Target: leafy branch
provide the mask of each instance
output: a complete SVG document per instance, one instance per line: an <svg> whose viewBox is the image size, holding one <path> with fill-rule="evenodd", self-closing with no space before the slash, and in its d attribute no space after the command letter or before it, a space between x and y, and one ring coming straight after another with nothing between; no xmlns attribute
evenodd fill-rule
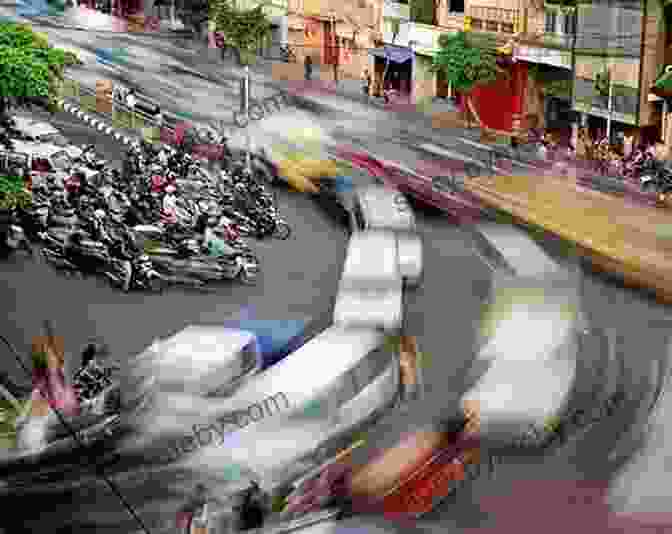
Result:
<svg viewBox="0 0 672 534"><path fill-rule="evenodd" d="M64 77L65 67L81 63L76 54L50 46L43 35L33 32L30 26L4 21L0 26L0 115L4 115L11 105L23 106L38 105L52 109L56 107L56 98Z"/></svg>
<svg viewBox="0 0 672 534"><path fill-rule="evenodd" d="M249 64L257 51L260 41L271 32L271 25L270 21L263 11L263 4L248 10L238 10L233 8L227 0L220 0L211 10L215 23L216 31L222 33L226 44L238 50L241 62L245 64Z"/></svg>
<svg viewBox="0 0 672 534"><path fill-rule="evenodd" d="M501 75L506 75L506 71L497 64L496 42L493 37L486 35L476 35L460 32L454 35L444 34L439 37L439 49L434 56L431 71L436 72L441 71L455 90L466 93L479 84L486 84L496 81Z"/></svg>

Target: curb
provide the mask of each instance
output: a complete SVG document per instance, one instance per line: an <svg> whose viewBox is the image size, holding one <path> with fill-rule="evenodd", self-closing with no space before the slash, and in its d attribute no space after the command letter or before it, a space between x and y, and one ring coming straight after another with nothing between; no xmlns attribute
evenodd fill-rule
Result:
<svg viewBox="0 0 672 534"><path fill-rule="evenodd" d="M58 105L66 112L76 116L76 117L102 133L113 136L116 140L121 142L125 145L129 145L133 142L137 140L137 138L132 138L120 133L114 128L106 124L101 120L90 115L82 111L79 107L64 100L59 100Z"/></svg>

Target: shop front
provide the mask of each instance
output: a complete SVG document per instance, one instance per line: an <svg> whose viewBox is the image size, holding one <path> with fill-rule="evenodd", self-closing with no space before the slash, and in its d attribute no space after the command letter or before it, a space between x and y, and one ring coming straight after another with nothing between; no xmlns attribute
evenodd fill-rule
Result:
<svg viewBox="0 0 672 534"><path fill-rule="evenodd" d="M382 47L373 49L368 52L374 57L374 79L372 92L373 96L383 96L383 90L393 90L402 99L409 99L412 94L414 54L412 48L390 45L385 45Z"/></svg>

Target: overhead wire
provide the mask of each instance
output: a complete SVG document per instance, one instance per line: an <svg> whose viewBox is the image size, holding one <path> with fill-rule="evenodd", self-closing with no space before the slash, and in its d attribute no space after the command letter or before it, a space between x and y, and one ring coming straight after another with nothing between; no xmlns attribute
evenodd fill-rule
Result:
<svg viewBox="0 0 672 534"><path fill-rule="evenodd" d="M152 534L132 506L123 495L115 483L103 472L101 467L94 460L96 475L100 477L121 503L130 516L139 526L143 534ZM81 450L92 460L87 447L78 434L67 421L61 412L56 408L50 405L50 407L56 415L61 425L65 428ZM5 336L0 335L0 339L9 349L22 369L28 376L32 378L32 374L22 360L14 347ZM47 391L42 389L42 386L36 385L43 398L48 399L49 395ZM50 332L49 337L53 337ZM51 332L50 327L47 331Z"/></svg>

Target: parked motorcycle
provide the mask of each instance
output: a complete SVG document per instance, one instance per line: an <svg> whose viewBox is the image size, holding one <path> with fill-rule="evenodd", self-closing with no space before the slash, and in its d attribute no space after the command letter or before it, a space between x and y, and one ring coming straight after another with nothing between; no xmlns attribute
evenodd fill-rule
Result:
<svg viewBox="0 0 672 534"><path fill-rule="evenodd" d="M215 257L203 255L194 255L186 257L171 249L165 247L148 252L148 255L159 271L172 275L184 273L188 276L205 281L215 281L239 279L242 283L255 284L259 274L259 262L254 255L235 252L224 256Z"/></svg>
<svg viewBox="0 0 672 534"><path fill-rule="evenodd" d="M15 213L10 212L8 213L0 214L0 257L6 258L14 252L20 250L27 252L32 257L33 251L23 229L20 225L17 217Z"/></svg>
<svg viewBox="0 0 672 534"><path fill-rule="evenodd" d="M149 256L145 254L143 254L133 259L131 263L132 269L132 275L130 285L131 289L136 289L156 292L160 292L165 288L164 279L156 270Z"/></svg>

